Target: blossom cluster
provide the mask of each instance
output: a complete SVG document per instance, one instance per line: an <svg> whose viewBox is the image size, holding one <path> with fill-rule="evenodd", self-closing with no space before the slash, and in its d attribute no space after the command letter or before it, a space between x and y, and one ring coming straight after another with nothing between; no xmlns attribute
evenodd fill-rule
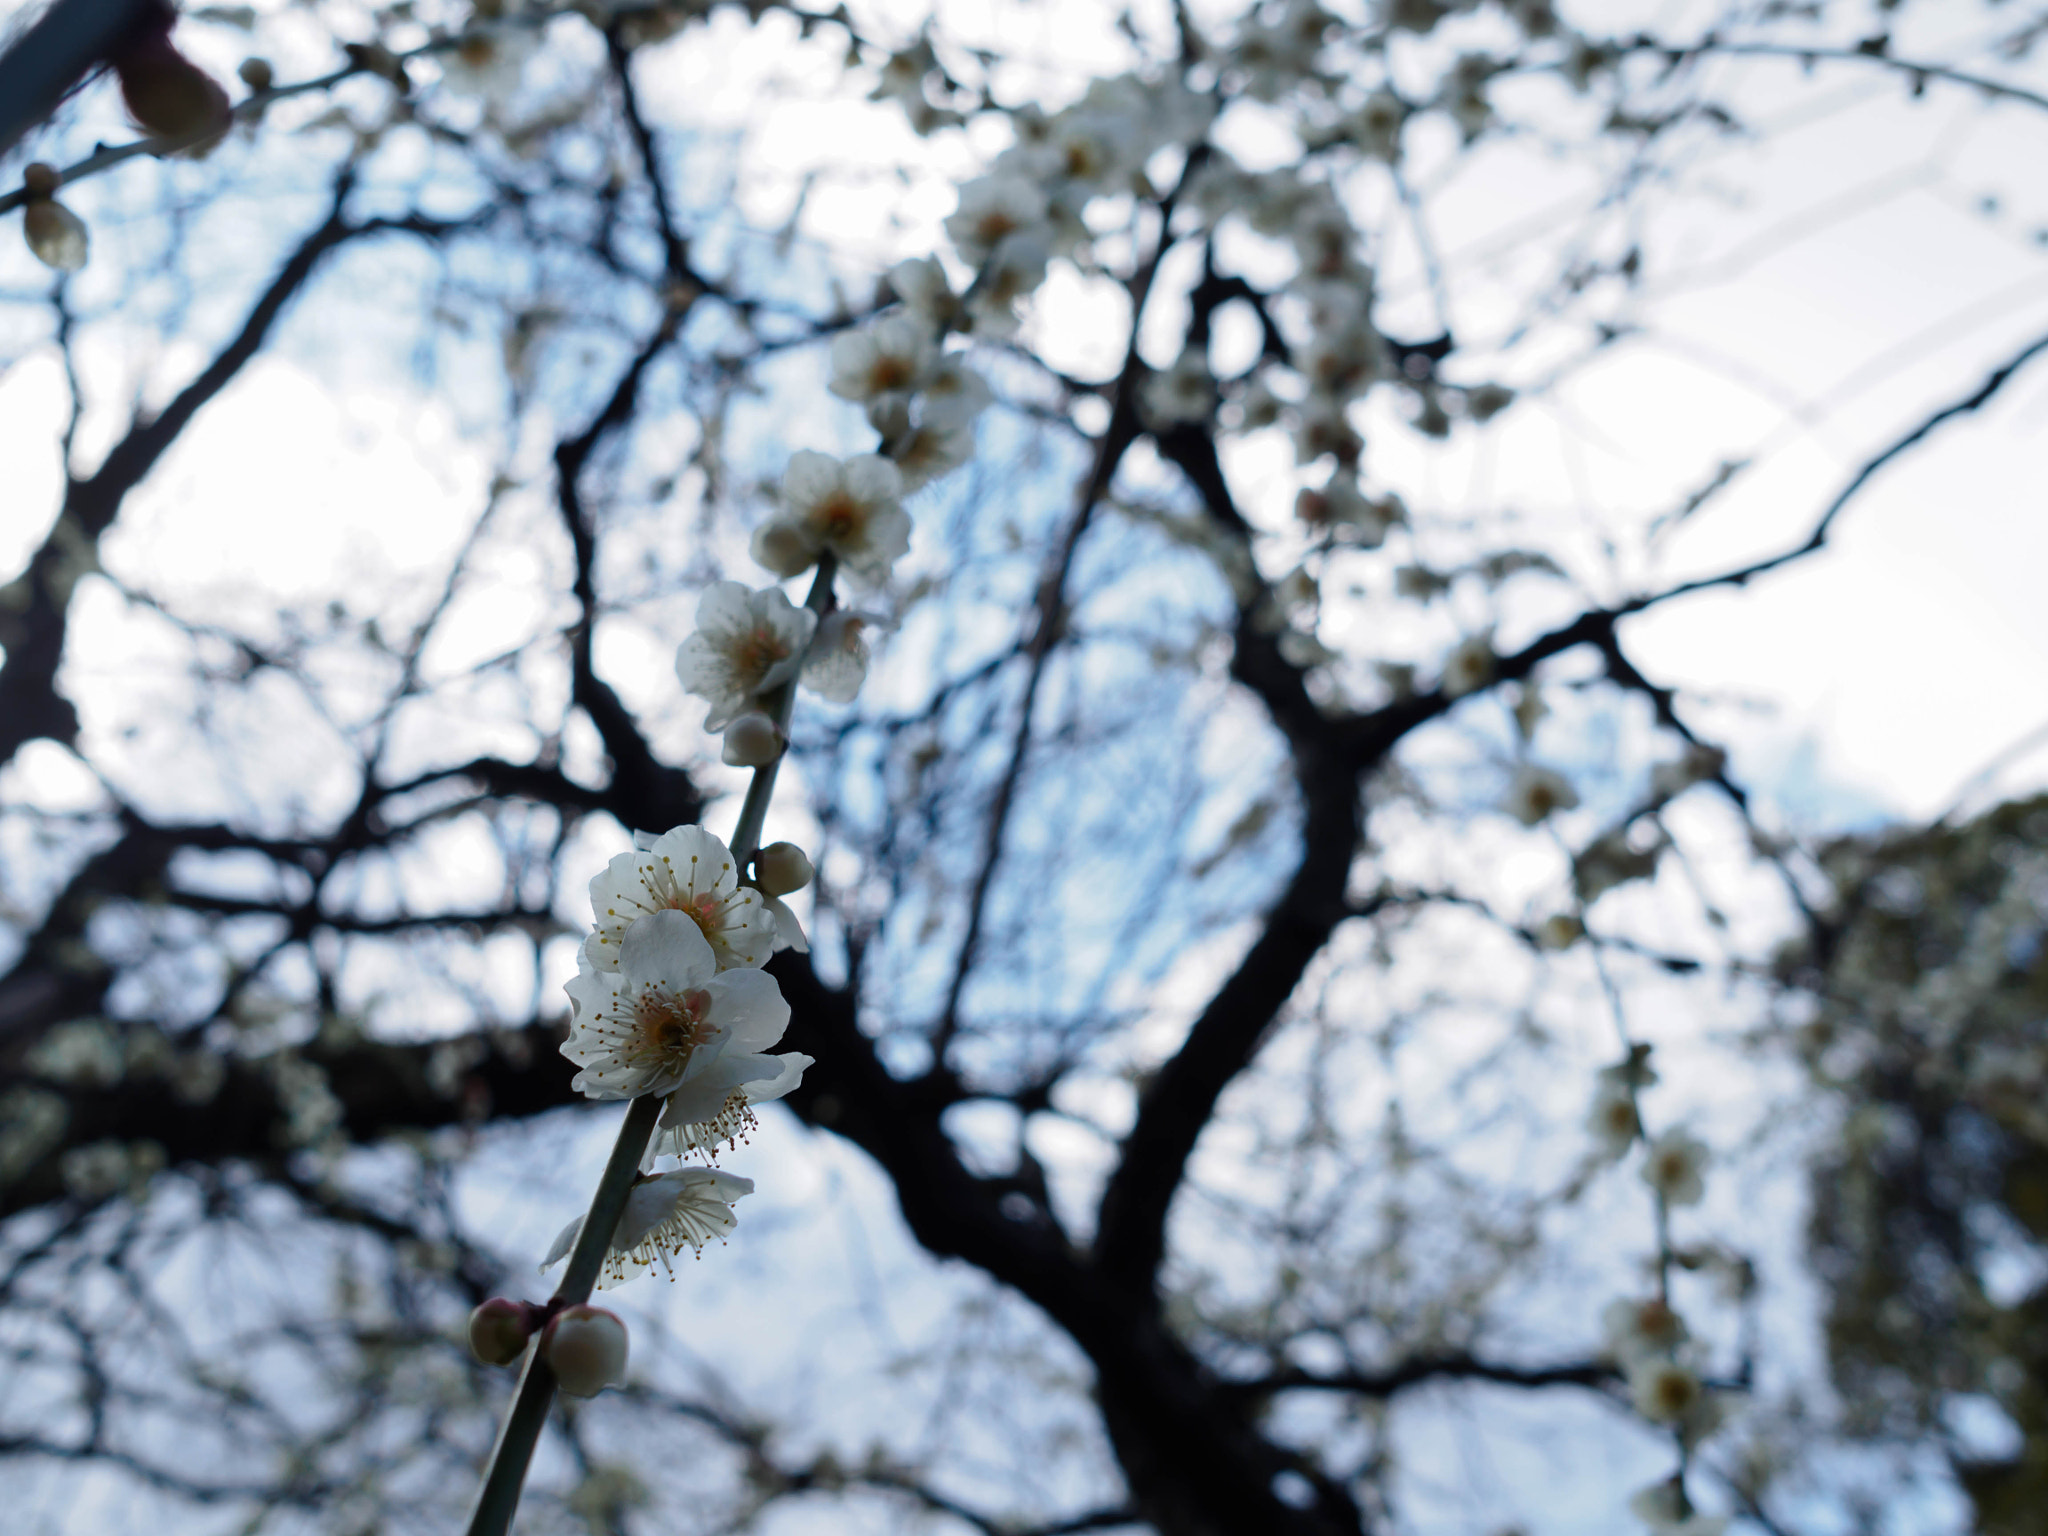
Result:
<svg viewBox="0 0 2048 1536"><path fill-rule="evenodd" d="M798 885L742 886L732 853L721 840L698 826L682 826L656 837L637 837L635 850L616 856L590 884L595 923L580 952L578 975L567 984L574 1024L561 1052L580 1067L574 1089L596 1100L663 1096L659 1128L609 1248L602 1285L632 1278L733 1228L732 1203L753 1188L749 1180L704 1167L653 1173L659 1158L733 1143L754 1124L753 1105L780 1098L796 1087L813 1058L794 1052L774 1053L791 1015L774 979L760 968L777 948L803 945L801 929L781 897ZM788 873L790 862L777 845L756 861L759 874ZM580 1225L574 1222L560 1234L543 1268L569 1253Z"/></svg>

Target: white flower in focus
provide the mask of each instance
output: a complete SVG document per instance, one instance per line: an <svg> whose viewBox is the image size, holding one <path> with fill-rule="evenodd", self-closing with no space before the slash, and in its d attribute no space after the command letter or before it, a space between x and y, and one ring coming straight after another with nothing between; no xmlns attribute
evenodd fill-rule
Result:
<svg viewBox="0 0 2048 1536"><path fill-rule="evenodd" d="M670 830L631 852L615 856L589 886L596 929L585 943L585 953L598 972L619 970L623 942L637 921L655 913L679 912L696 924L720 971L759 966L768 958L772 927L758 892L741 886L731 853L721 839L691 824Z"/></svg>
<svg viewBox="0 0 2048 1536"><path fill-rule="evenodd" d="M1526 827L1535 827L1555 812L1577 807L1579 799L1569 781L1553 770L1533 764L1519 764L1502 804L1502 809Z"/></svg>
<svg viewBox="0 0 2048 1536"><path fill-rule="evenodd" d="M1496 658L1492 645L1492 631L1487 630L1469 637L1454 648L1446 659L1440 685L1442 692L1449 698L1458 698L1485 686L1493 677Z"/></svg>
<svg viewBox="0 0 2048 1536"><path fill-rule="evenodd" d="M737 1222L730 1206L753 1190L752 1180L708 1167L691 1167L664 1174L642 1177L630 1191L599 1275L598 1288L610 1288L648 1272L658 1263L674 1279L672 1260L686 1244L699 1254L704 1243L733 1230ZM540 1267L543 1272L570 1254L583 1225L581 1218L568 1224L557 1237Z"/></svg>
<svg viewBox="0 0 2048 1536"><path fill-rule="evenodd" d="M870 650L865 637L866 630L877 622L873 615L839 609L824 620L804 664L801 680L804 686L834 704L850 704L864 682L870 659Z"/></svg>
<svg viewBox="0 0 2048 1536"><path fill-rule="evenodd" d="M782 484L783 509L768 527L756 532L756 558L761 558L768 528L779 528L794 536L795 545L810 552L801 569L816 561L818 553L829 550L852 571L878 578L909 548L910 518L899 504L903 478L894 464L875 455L859 455L843 462L821 451L801 450L793 454ZM796 574L770 564L780 575Z"/></svg>
<svg viewBox="0 0 2048 1536"><path fill-rule="evenodd" d="M1641 1300L1617 1299L1602 1311L1602 1327L1608 1352L1623 1364L1654 1355L1670 1355L1688 1340L1689 1333L1682 1319L1664 1300L1653 1297Z"/></svg>
<svg viewBox="0 0 2048 1536"><path fill-rule="evenodd" d="M817 623L815 613L792 604L784 593L773 587L754 592L738 581L719 581L706 590L697 607L697 631L677 650L676 669L681 686L711 703L704 728L715 732L752 708L757 697L794 677Z"/></svg>
<svg viewBox="0 0 2048 1536"><path fill-rule="evenodd" d="M1652 1141L1642 1176L1672 1207L1699 1203L1704 1193L1703 1175L1709 1160L1709 1152L1704 1144L1685 1130L1674 1130Z"/></svg>
<svg viewBox="0 0 2048 1536"><path fill-rule="evenodd" d="M1633 1094L1626 1084L1603 1078L1598 1087L1586 1121L1587 1130L1594 1136L1607 1160L1617 1161L1626 1154L1640 1132L1640 1121Z"/></svg>
<svg viewBox="0 0 2048 1536"><path fill-rule="evenodd" d="M832 373L828 386L830 392L849 401L885 408L894 399L906 399L919 385L937 357L929 328L908 314L893 314L859 330L845 332L834 338L830 352Z"/></svg>
<svg viewBox="0 0 2048 1536"><path fill-rule="evenodd" d="M975 266L983 265L1009 236L1043 226L1050 210L1044 192L1023 177L1009 174L993 174L968 181L959 188L957 211L944 220L946 231L963 258Z"/></svg>
<svg viewBox="0 0 2048 1536"><path fill-rule="evenodd" d="M721 971L697 923L681 912L661 911L632 924L621 947L619 971L580 974L566 985L575 1008L575 1023L560 1052L581 1067L571 1086L592 1099L605 1100L669 1093L712 1068L734 1040L778 1039L790 1014L773 978L756 968Z"/></svg>
<svg viewBox="0 0 2048 1536"><path fill-rule="evenodd" d="M669 1099L648 1154L649 1160L662 1155L682 1155L742 1141L757 1123L752 1106L779 1099L799 1086L804 1072L816 1059L799 1052L774 1054L729 1052L709 1074L682 1087Z"/></svg>

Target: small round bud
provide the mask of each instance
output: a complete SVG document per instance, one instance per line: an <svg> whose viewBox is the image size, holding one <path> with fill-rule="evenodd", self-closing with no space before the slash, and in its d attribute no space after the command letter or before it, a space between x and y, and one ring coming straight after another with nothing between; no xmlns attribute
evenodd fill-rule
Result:
<svg viewBox="0 0 2048 1536"><path fill-rule="evenodd" d="M752 554L757 563L778 576L786 578L800 574L816 563L820 550L803 530L788 522L772 521L756 530L752 542Z"/></svg>
<svg viewBox="0 0 2048 1536"><path fill-rule="evenodd" d="M268 91L274 82L274 70L269 61L260 57L251 57L244 60L238 69L238 77L254 92Z"/></svg>
<svg viewBox="0 0 2048 1536"><path fill-rule="evenodd" d="M58 271L69 272L82 268L88 258L89 240L86 226L72 211L53 199L44 197L31 199L24 208L24 236L33 254L46 265Z"/></svg>
<svg viewBox="0 0 2048 1536"><path fill-rule="evenodd" d="M782 752L782 741L774 723L763 713L749 712L732 721L726 728L722 753L722 761L729 766L746 767L762 767L776 760Z"/></svg>
<svg viewBox="0 0 2048 1536"><path fill-rule="evenodd" d="M532 1309L525 1304L502 1298L491 1298L477 1307L469 1318L469 1344L474 1355L485 1364L500 1365L511 1364L522 1355L533 1330Z"/></svg>
<svg viewBox="0 0 2048 1536"><path fill-rule="evenodd" d="M555 1374L563 1393L581 1397L593 1396L607 1386L624 1384L628 1345L626 1325L612 1312L582 1304L566 1308L549 1323L541 1338L540 1350Z"/></svg>
<svg viewBox="0 0 2048 1536"><path fill-rule="evenodd" d="M810 860L800 848L788 841L780 841L760 850L755 859L756 884L763 894L772 898L779 897L804 888L813 878L814 870Z"/></svg>
<svg viewBox="0 0 2048 1536"><path fill-rule="evenodd" d="M22 179L23 192L28 200L45 199L53 195L61 183L61 174L52 166L43 162L33 162L24 168Z"/></svg>

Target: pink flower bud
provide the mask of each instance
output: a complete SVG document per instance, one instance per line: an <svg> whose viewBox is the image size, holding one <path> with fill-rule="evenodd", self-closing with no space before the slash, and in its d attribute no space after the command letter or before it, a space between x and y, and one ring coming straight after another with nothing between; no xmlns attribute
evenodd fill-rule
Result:
<svg viewBox="0 0 2048 1536"><path fill-rule="evenodd" d="M729 766L760 767L774 761L782 751L781 737L769 717L758 712L750 712L737 717L726 729L722 754L722 761Z"/></svg>
<svg viewBox="0 0 2048 1536"><path fill-rule="evenodd" d="M469 1341L473 1354L483 1363L496 1365L511 1364L521 1356L534 1327L533 1309L526 1304L502 1298L492 1298L481 1304L472 1313L469 1320Z"/></svg>
<svg viewBox="0 0 2048 1536"><path fill-rule="evenodd" d="M607 1386L624 1384L628 1344L626 1325L612 1312L586 1305L574 1305L557 1314L542 1335L540 1348L565 1394L582 1397L592 1396Z"/></svg>
<svg viewBox="0 0 2048 1536"><path fill-rule="evenodd" d="M814 872L811 862L801 849L783 840L760 850L755 859L756 884L763 894L772 898L779 897L803 888L810 883Z"/></svg>

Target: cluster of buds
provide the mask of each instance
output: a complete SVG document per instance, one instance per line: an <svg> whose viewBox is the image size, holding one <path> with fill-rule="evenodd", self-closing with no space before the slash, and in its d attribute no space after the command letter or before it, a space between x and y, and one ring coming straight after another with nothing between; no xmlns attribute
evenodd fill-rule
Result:
<svg viewBox="0 0 2048 1536"><path fill-rule="evenodd" d="M623 1321L611 1311L583 1304L545 1306L493 1297L473 1310L468 1327L470 1348L478 1360L490 1365L510 1365L520 1360L536 1333L539 1337L539 1354L553 1372L560 1389L571 1396L589 1397L609 1386L624 1384L629 1340Z"/></svg>

